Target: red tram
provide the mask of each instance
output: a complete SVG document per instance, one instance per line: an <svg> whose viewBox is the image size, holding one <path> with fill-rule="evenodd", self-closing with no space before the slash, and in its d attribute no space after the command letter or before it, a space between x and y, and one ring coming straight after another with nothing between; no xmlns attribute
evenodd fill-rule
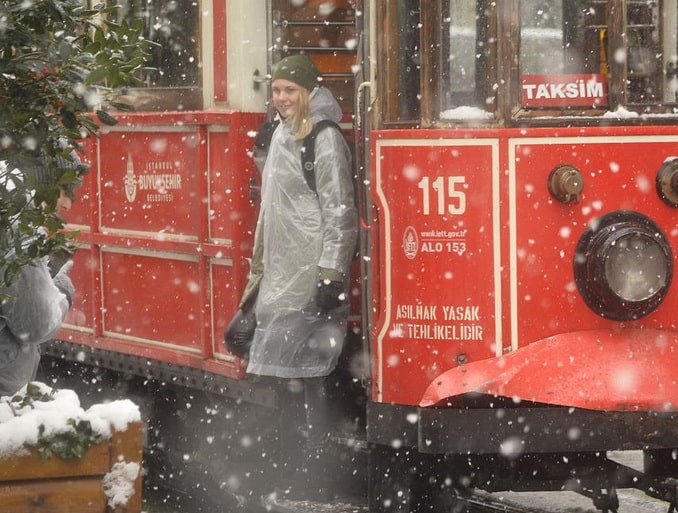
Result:
<svg viewBox="0 0 678 513"><path fill-rule="evenodd" d="M349 350L343 370L350 395L346 425L355 426L353 451L365 451L370 511L417 511L453 501L458 492L471 486L491 490L572 489L592 497L599 510L615 511L618 487L636 487L677 505L675 483L678 457L678 294L672 280L678 257L678 0L475 0L198 1L182 0L159 4L118 0L123 16L146 16L150 32L168 53L157 56L160 73L148 76L148 87L129 94L138 111L118 116L119 124L87 144L93 172L68 220L80 233L74 273L76 302L59 338L47 349L56 383L77 371L116 375L115 385L146 399L161 428L169 430L167 407L189 424L173 426L178 439L221 418L239 436L276 406L276 398L246 379L243 362L226 352L221 337L246 281L256 209L258 175L250 156L254 133L265 116L268 71L282 56L304 52L313 58L346 112L344 127L354 139L362 230L360 254L356 261ZM609 450L643 450L644 472L613 462ZM233 452L248 452L222 432L208 455ZM228 486L242 494L246 479L233 479ZM189 411L199 395L203 411Z"/></svg>

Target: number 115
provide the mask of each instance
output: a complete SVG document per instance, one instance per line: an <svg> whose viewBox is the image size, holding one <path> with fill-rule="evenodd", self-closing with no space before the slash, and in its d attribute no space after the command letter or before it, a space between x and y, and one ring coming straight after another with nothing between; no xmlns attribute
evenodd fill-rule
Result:
<svg viewBox="0 0 678 513"><path fill-rule="evenodd" d="M431 211L431 197L430 190L433 189L437 194L437 214L442 216L447 215L461 215L465 213L466 207L466 195L464 191L459 189L466 184L464 176L449 176L446 181L444 177L437 177L432 183L427 175L419 181L418 186L423 192L423 215L430 215Z"/></svg>

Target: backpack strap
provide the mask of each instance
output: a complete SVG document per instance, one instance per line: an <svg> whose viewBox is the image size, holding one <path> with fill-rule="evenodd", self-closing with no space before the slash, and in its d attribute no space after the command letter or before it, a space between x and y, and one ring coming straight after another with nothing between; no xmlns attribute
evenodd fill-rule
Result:
<svg viewBox="0 0 678 513"><path fill-rule="evenodd" d="M277 128L280 123L280 119L276 119L272 121L267 121L262 124L259 129L256 137L254 143L254 150L261 150L265 152L268 152L273 134Z"/></svg>
<svg viewBox="0 0 678 513"><path fill-rule="evenodd" d="M336 122L328 119L324 119L315 123L311 133L304 138L301 151L302 167L305 179L310 189L317 194L315 175L315 140L320 131L327 127L335 127L343 135L341 128Z"/></svg>

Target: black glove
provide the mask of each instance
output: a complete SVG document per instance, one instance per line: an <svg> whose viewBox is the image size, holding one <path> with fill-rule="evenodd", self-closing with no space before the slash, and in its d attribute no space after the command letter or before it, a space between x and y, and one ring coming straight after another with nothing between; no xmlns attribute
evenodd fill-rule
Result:
<svg viewBox="0 0 678 513"><path fill-rule="evenodd" d="M334 309L342 305L346 302L346 295L343 282L328 280L320 280L318 283L317 304L321 313L325 314Z"/></svg>
<svg viewBox="0 0 678 513"><path fill-rule="evenodd" d="M244 359L248 358L251 344L257 324L253 306L253 304L245 310L239 308L238 310L226 329L224 335L224 343L229 352L239 357Z"/></svg>

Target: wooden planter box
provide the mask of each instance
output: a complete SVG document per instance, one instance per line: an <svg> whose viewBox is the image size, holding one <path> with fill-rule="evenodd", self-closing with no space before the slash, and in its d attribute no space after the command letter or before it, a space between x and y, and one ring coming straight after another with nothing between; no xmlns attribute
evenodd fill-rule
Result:
<svg viewBox="0 0 678 513"><path fill-rule="evenodd" d="M56 455L46 461L41 461L34 449L29 454L0 458L0 513L141 513L141 468L143 443L141 422L128 424L127 430L120 432L114 432L111 438L91 447L83 458L65 460ZM111 508L103 486L103 479L117 462L134 463L139 464L139 472L134 484L134 492L125 505Z"/></svg>

